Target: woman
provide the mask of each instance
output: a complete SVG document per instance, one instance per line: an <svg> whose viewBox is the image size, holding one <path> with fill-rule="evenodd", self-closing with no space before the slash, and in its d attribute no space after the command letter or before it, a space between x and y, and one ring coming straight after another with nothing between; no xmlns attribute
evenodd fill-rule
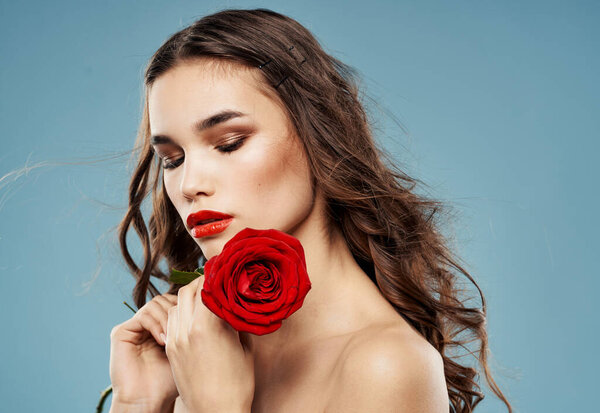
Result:
<svg viewBox="0 0 600 413"><path fill-rule="evenodd" d="M448 251L433 218L441 205L412 193L416 181L384 164L384 153L375 146L350 68L324 52L310 32L294 20L268 10L225 10L201 19L169 38L152 57L145 74L146 96L138 142L142 151L131 183L129 211L119 227L123 254L137 280L133 294L139 310L132 318L112 329L110 370L113 394L111 411L176 412L427 412L469 412L484 398L476 382L477 371L449 354L467 343L458 334L467 330L479 341L479 360L493 392L512 408L491 377L486 360L485 299L481 308L466 307L455 286L457 270L479 287ZM168 275L158 267L163 258L170 268L189 271L221 252L225 243L245 227L281 230L299 239L304 249L312 288L301 309L286 320L278 331L260 336L236 331L204 306L200 298L203 276L183 287L173 286L162 296L149 280L151 275L167 282ZM229 225L201 234L188 225L188 216L199 211L217 212ZM143 242L145 261L140 269L127 250L126 236L132 224ZM147 231L140 206L150 190L154 201ZM154 298L146 304L148 289Z"/></svg>

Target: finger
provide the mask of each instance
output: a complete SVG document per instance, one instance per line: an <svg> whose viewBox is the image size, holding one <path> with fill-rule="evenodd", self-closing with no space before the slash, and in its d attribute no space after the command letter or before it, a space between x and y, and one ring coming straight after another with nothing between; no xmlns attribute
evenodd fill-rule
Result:
<svg viewBox="0 0 600 413"><path fill-rule="evenodd" d="M193 322L197 323L205 329L212 330L219 328L225 328L230 327L228 323L215 314L202 302L201 291L203 287L204 277L202 275L201 279L196 287L197 290L194 305L194 311L192 315Z"/></svg>
<svg viewBox="0 0 600 413"><path fill-rule="evenodd" d="M204 304L201 297L201 291L203 287L204 281L204 275L198 277L198 283L196 287L196 294L194 300L194 311L192 315L194 319L199 319L201 320L206 319L207 315L206 316L205 311L212 313Z"/></svg>
<svg viewBox="0 0 600 413"><path fill-rule="evenodd" d="M177 306L172 306L168 311L167 332L165 342L167 346L169 342L177 339L177 322L178 324L177 317L178 313Z"/></svg>
<svg viewBox="0 0 600 413"><path fill-rule="evenodd" d="M146 310L148 311L141 312L132 317L131 322L135 329L138 325L142 329L148 331L156 341L158 343L162 345L163 341L160 336L163 330L160 320L154 316L158 313ZM145 340L143 335L139 335L139 329L138 331L138 339L136 344L141 344Z"/></svg>
<svg viewBox="0 0 600 413"><path fill-rule="evenodd" d="M175 295L169 295L165 294L163 295L157 296L152 299L157 301L156 302L160 304L162 308L166 311L171 307L175 305L177 305L177 296Z"/></svg>
<svg viewBox="0 0 600 413"><path fill-rule="evenodd" d="M197 281L195 298L194 307L195 308L199 305L203 305L203 304L201 300L201 291L203 287L204 281L204 275L200 275L195 281Z"/></svg>
<svg viewBox="0 0 600 413"><path fill-rule="evenodd" d="M177 304L177 296L176 294L172 294L166 293L161 296L167 299L174 304Z"/></svg>
<svg viewBox="0 0 600 413"><path fill-rule="evenodd" d="M197 286L199 283L200 276L179 290L178 295L178 334L187 334L191 325L194 308L195 298Z"/></svg>
<svg viewBox="0 0 600 413"><path fill-rule="evenodd" d="M167 298L162 296L158 296L152 299L156 302L153 307L149 309L154 317L160 322L162 330L161 333L167 335L168 310L175 305ZM159 341L160 344L164 345L164 338Z"/></svg>

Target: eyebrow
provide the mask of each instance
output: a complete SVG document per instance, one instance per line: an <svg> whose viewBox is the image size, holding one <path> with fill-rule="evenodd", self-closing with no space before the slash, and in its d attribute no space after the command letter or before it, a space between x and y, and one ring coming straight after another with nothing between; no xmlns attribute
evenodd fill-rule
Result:
<svg viewBox="0 0 600 413"><path fill-rule="evenodd" d="M195 122L192 127L193 130L198 133L235 118L247 116L247 114L238 111L230 110L223 110L206 118ZM153 135L150 139L151 145L170 144L174 143L170 137L166 135Z"/></svg>

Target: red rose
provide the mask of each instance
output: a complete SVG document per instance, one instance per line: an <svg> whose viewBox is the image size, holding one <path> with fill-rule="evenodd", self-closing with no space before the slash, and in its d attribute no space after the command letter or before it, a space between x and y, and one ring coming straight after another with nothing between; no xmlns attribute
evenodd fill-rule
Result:
<svg viewBox="0 0 600 413"><path fill-rule="evenodd" d="M202 301L212 312L229 323L236 330L261 335L273 332L281 327L282 321L300 308L311 286L307 271L303 247L297 239L283 232L274 229L260 230L245 228L226 243L221 253L207 261L204 266L205 277L201 294Z"/></svg>

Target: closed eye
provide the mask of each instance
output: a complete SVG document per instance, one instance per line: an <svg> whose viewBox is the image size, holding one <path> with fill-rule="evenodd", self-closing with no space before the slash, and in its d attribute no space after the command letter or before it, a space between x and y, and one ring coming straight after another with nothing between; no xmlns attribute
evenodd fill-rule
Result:
<svg viewBox="0 0 600 413"><path fill-rule="evenodd" d="M245 136L238 139L237 138L234 142L216 147L220 152L228 154L238 149L243 143L246 137ZM183 161L185 157L181 157L171 162L169 158L165 158L162 165L164 169L173 169L180 165Z"/></svg>
<svg viewBox="0 0 600 413"><path fill-rule="evenodd" d="M184 158L182 157L171 162L169 158L165 158L162 165L164 169L173 169L180 165L183 161Z"/></svg>
<svg viewBox="0 0 600 413"><path fill-rule="evenodd" d="M226 145L222 145L216 148L220 151L224 153L229 153L234 151L238 149L242 144L245 139L245 137L239 137L241 138L237 139L231 143Z"/></svg>

